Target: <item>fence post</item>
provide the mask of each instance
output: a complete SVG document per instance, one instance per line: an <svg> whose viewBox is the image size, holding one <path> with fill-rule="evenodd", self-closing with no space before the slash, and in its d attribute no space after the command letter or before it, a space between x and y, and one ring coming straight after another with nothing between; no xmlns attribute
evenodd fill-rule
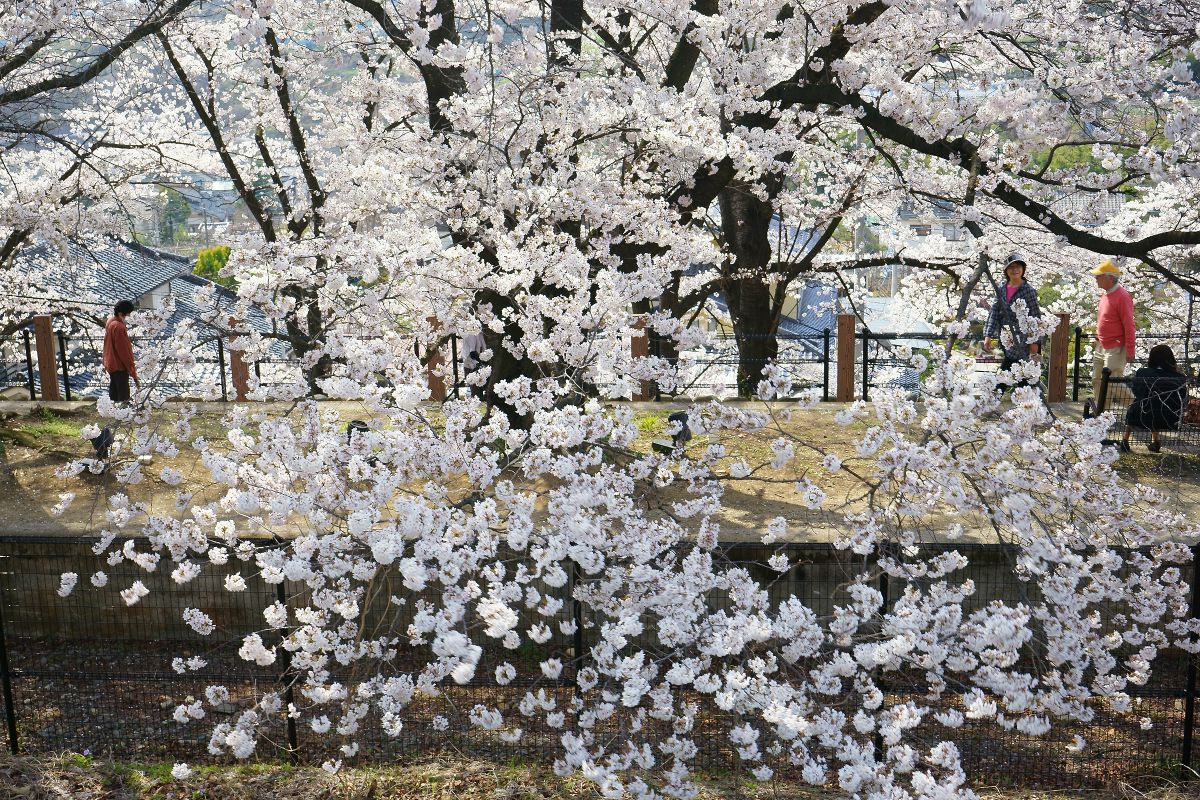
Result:
<svg viewBox="0 0 1200 800"><path fill-rule="evenodd" d="M1058 403L1066 400L1066 377L1067 355L1070 327L1069 322L1070 318L1069 314L1061 313L1057 315L1060 322L1052 335L1050 346L1050 359L1047 380L1047 401L1051 403Z"/></svg>
<svg viewBox="0 0 1200 800"><path fill-rule="evenodd" d="M837 372L836 401L841 402L851 402L854 398L855 346L856 342L855 331L856 317L852 314L840 314L837 318Z"/></svg>
<svg viewBox="0 0 1200 800"><path fill-rule="evenodd" d="M578 674L584 666L584 651L583 614L582 603L574 596L578 585L580 569L578 563L572 560L570 566L568 587L572 605L572 617L575 627L573 638L574 659L575 664L574 677L572 683L577 696L579 693Z"/></svg>
<svg viewBox="0 0 1200 800"><path fill-rule="evenodd" d="M228 401L225 354L222 337L218 335L216 339L221 391L221 398L224 403Z"/></svg>
<svg viewBox="0 0 1200 800"><path fill-rule="evenodd" d="M829 391L831 340L831 331L827 326L823 331L823 368L822 401L829 401Z"/></svg>
<svg viewBox="0 0 1200 800"><path fill-rule="evenodd" d="M869 352L870 334L868 328L864 325L862 333L863 340L862 351L862 399L865 401L869 399L869 380L870 376L869 365Z"/></svg>
<svg viewBox="0 0 1200 800"><path fill-rule="evenodd" d="M1074 404L1079 402L1079 363L1084 351L1084 329L1077 324L1075 327L1075 372L1074 376L1070 382L1070 398Z"/></svg>
<svg viewBox="0 0 1200 800"><path fill-rule="evenodd" d="M437 402L444 402L448 396L444 378L437 373L444 360L439 348L429 354L426 367L427 373L427 386L431 392L430 400ZM440 329L440 323L435 316L429 316L427 320L435 333Z"/></svg>
<svg viewBox="0 0 1200 800"><path fill-rule="evenodd" d="M646 326L647 322L645 315L639 315L634 318L634 330L631 335L630 342L630 354L632 359L644 359L649 357L649 333ZM639 387L632 396L632 401L648 401L653 399L654 388L649 381L639 381Z"/></svg>
<svg viewBox="0 0 1200 800"><path fill-rule="evenodd" d="M54 335L52 327L52 318L48 315L38 315L33 318L39 375L41 380L41 400L56 401L61 399L60 389L58 383Z"/></svg>
<svg viewBox="0 0 1200 800"><path fill-rule="evenodd" d="M1193 746L1197 692L1197 656L1189 653L1187 671L1183 738L1181 758L1181 770L1183 778L1194 778L1195 774L1192 768ZM1190 617L1195 618L1200 617L1200 545L1192 549L1193 567L1191 587Z"/></svg>
<svg viewBox="0 0 1200 800"><path fill-rule="evenodd" d="M877 588L881 596L881 605L879 611L881 629L884 617L888 612L889 596L889 582L888 575L880 562L891 555L892 549L882 542L875 552L876 565L879 570L877 582ZM884 761L884 747L881 733L877 726L874 738L875 756L876 760L880 762ZM882 693L886 693L887 687L883 671L877 667L873 672L873 676L876 686Z"/></svg>
<svg viewBox="0 0 1200 800"><path fill-rule="evenodd" d="M230 357L230 376L234 391L234 400L241 403L246 400L249 389L249 368L242 350L238 349L229 349ZM231 336L231 344L237 341L243 331L239 330L241 323L236 317L230 317L229 324Z"/></svg>
<svg viewBox="0 0 1200 800"><path fill-rule="evenodd" d="M299 757L298 733L295 719L290 712L294 702L293 684L296 679L292 669L292 661L291 652L281 646L283 654L283 661L284 671L280 679L284 686L284 699L286 714L286 726L289 751L289 761L294 765L298 763ZM288 605L283 581L277 584L276 597L279 603L286 609Z"/></svg>
<svg viewBox="0 0 1200 800"><path fill-rule="evenodd" d="M22 335L24 342L29 396L31 401L36 400L36 393L31 341L30 333L27 329L22 331Z"/></svg>
<svg viewBox="0 0 1200 800"><path fill-rule="evenodd" d="M65 399L69 401L73 400L69 378L67 350L67 339L64 332L60 331L57 333L59 348L59 354L63 379L63 386L65 393Z"/></svg>
<svg viewBox="0 0 1200 800"><path fill-rule="evenodd" d="M11 684L10 669L8 660L4 622L4 594L0 591L0 689L2 689L10 752L15 755L19 752L16 716L16 711Z"/></svg>
<svg viewBox="0 0 1200 800"><path fill-rule="evenodd" d="M652 327L647 334L647 341L651 356L656 359L662 359L662 339ZM657 381L652 381L652 400L658 402L662 400L661 384Z"/></svg>

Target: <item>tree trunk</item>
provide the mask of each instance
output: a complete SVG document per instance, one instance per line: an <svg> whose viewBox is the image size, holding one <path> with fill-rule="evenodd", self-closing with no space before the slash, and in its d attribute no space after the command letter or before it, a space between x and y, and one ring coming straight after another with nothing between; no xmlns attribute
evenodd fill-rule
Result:
<svg viewBox="0 0 1200 800"><path fill-rule="evenodd" d="M766 363L777 356L778 311L774 306L771 289L766 281L771 255L769 235L772 216L772 203L757 197L746 182L734 181L720 195L721 225L727 251L733 255L733 264L725 264L722 286L726 295L738 351L737 389L739 396L747 397L755 395Z"/></svg>
<svg viewBox="0 0 1200 800"><path fill-rule="evenodd" d="M518 380L523 377L535 381L542 375L536 365L527 358L514 356L503 344L505 340L520 343L525 339L525 333L517 322L509 322L500 333L494 332L485 326L482 331L487 348L492 351L492 358L486 363L490 368L490 374L483 391L483 399L489 409L495 408L506 415L512 428L527 431L533 423L533 414L517 412L516 407L496 392L497 382ZM481 305L490 305L494 314L500 314L512 303L511 299L489 289L479 292L478 298Z"/></svg>
<svg viewBox="0 0 1200 800"><path fill-rule="evenodd" d="M738 352L737 389L739 397L750 397L756 394L759 383L764 377L765 366L778 357L778 316L773 313L770 288L760 279L748 278L736 280L739 299L736 313L730 313L734 323L735 340Z"/></svg>

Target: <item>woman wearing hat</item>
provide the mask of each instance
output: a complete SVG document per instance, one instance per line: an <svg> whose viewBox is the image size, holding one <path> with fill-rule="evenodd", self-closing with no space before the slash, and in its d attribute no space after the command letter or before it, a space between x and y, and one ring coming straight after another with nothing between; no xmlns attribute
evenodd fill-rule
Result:
<svg viewBox="0 0 1200 800"><path fill-rule="evenodd" d="M1024 303L1025 313L1030 318L1040 319L1040 309L1036 290L1025 278L1026 265L1022 256L1014 254L1007 259L1005 269L1006 283L996 288L996 298L992 305L984 331L984 350L991 351L993 344L993 338L1000 335L1004 346L1004 356L1000 369L1004 371L1023 361L1038 357L1041 349L1041 338L1030 341L1020 324L1017 311L1018 303ZM1000 383L999 387L1002 392L1009 387Z"/></svg>

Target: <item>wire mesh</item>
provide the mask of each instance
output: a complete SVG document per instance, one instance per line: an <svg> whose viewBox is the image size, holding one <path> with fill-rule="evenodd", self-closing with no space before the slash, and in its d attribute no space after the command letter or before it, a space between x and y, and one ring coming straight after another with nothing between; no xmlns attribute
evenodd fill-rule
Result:
<svg viewBox="0 0 1200 800"><path fill-rule="evenodd" d="M28 397L30 378L32 374L36 386L41 383L36 374L32 350L32 343L28 331L18 331L12 335L0 338L0 392L22 399Z"/></svg>
<svg viewBox="0 0 1200 800"><path fill-rule="evenodd" d="M242 635L266 628L262 610L278 600L280 587L263 582L253 565L235 557L187 583L176 585L166 559L150 574L127 561L109 566L95 556L91 538L0 537L0 621L20 745L27 752L79 751L119 759L213 760L206 750L212 724L232 721L264 691L282 691L288 674L282 661L261 668L235 654ZM955 741L976 784L1053 788L1095 786L1145 775L1177 773L1182 753L1189 682L1186 656L1164 650L1149 685L1130 687L1135 713L1121 715L1098 703L1091 722L1062 724L1043 737L1031 737L987 723L969 722L959 730L926 729L912 744L932 747L940 737ZM418 696L397 737L384 734L374 711L360 723L358 762L379 762L405 755L466 754L476 758L551 760L559 755L561 733L539 716L521 718L524 736L515 743L464 722L465 712L477 703L511 712L532 685L518 681L504 687L494 681L494 667L503 660L519 664L523 673L555 655L567 663L594 643L604 619L599 612L577 613L570 592L606 577L581 573L534 584L539 596L562 601L545 644L487 654L468 685L447 685L438 696ZM773 609L793 597L822 617L850 600L848 590L855 581L869 581L884 593L889 610L908 585L928 585L927 578L882 579L877 560L820 543L773 545L730 543L712 553L721 566L746 570L763 586ZM971 562L953 578L975 583L963 609L967 615L991 603L1041 603L1035 584L1016 576L1012 547L964 543L934 547L961 551ZM391 598L402 593L399 574L382 569L365 595L360 617L365 637L406 631L421 598L434 602L438 595L430 589L398 606ZM693 734L700 747L690 764L699 769L736 769L740 761L726 734L740 719L701 701ZM884 685L887 701L951 709L961 702L953 691L933 702L922 672L889 674ZM598 722L596 735L616 748L632 738L657 742L672 732L652 719L636 737L624 716ZM232 697L201 720L184 726L171 718L176 706L200 698L213 683L229 687ZM297 737L299 759L314 763L342 756L337 738L316 735L301 725ZM288 735L282 714L275 716L254 756L277 762L288 758ZM200 608L217 622L217 632L202 638L183 623L186 608ZM539 682L561 707L572 697L574 670L568 666L558 680ZM395 674L421 667L428 659L425 650L401 653L386 667ZM731 608L740 599L715 589L705 597L708 612ZM139 579L151 592L129 608L117 594ZM304 605L308 589L303 584L282 585L289 607ZM57 595L62 572L77 572L80 583L67 598ZM204 658L204 666L178 674L171 662L192 656ZM246 580L245 592L225 591L225 576L237 572ZM652 635L631 638L630 650L656 647ZM781 553L789 556L786 570L767 566L768 557ZM829 701L852 715L855 701L848 695ZM1089 741L1082 753L1069 749L1076 733ZM521 630L537 619L532 609L522 607ZM103 568L108 585L95 589L91 576ZM522 554L501 555L512 570L523 562ZM332 665L336 679L353 679L353 671ZM681 688L676 703L702 699ZM1192 581L1191 566L1181 569L1183 580ZM11 745L0 724L0 745ZM571 622L583 624L578 635L569 630ZM146 542L131 540L140 551Z"/></svg>

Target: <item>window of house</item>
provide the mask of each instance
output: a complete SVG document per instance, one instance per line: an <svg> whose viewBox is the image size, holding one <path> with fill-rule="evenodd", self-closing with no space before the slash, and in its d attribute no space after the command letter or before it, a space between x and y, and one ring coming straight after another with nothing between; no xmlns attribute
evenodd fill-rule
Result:
<svg viewBox="0 0 1200 800"><path fill-rule="evenodd" d="M925 224L912 225L912 230L914 235L923 237L931 235L931 225Z"/></svg>

